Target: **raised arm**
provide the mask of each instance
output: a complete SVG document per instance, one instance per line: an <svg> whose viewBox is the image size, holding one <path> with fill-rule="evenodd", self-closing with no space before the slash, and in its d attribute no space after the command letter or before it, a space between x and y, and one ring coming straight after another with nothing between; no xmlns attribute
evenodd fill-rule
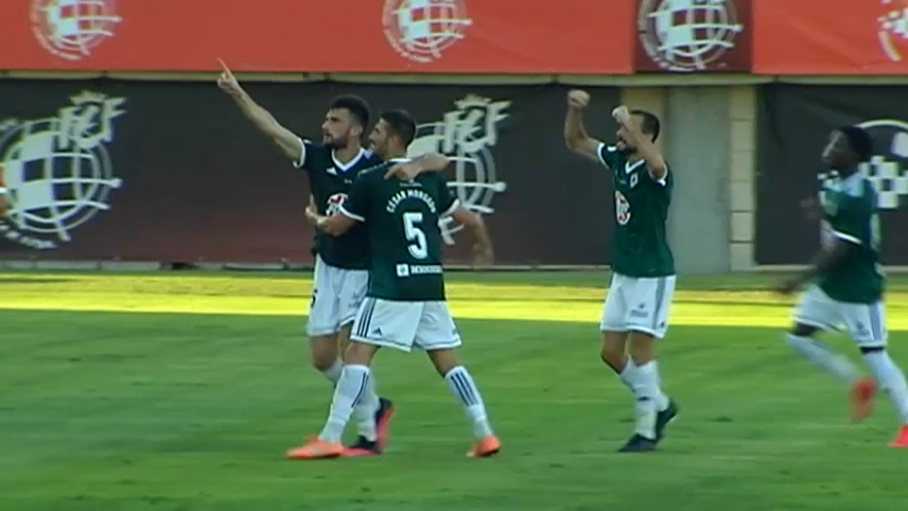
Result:
<svg viewBox="0 0 908 511"><path fill-rule="evenodd" d="M474 267L481 268L489 267L493 263L494 257L494 253L491 240L484 222L481 216L471 211L459 204L450 215L458 223L463 225L464 229L470 232L474 240L473 249Z"/></svg>
<svg viewBox="0 0 908 511"><path fill-rule="evenodd" d="M221 60L223 71L218 80L218 86L231 97L243 113L255 126L261 132L270 138L290 160L302 162L304 159L304 146L301 138L283 126L265 109L256 103L242 88L232 73Z"/></svg>
<svg viewBox="0 0 908 511"><path fill-rule="evenodd" d="M588 135L583 124L582 115L583 110L588 106L590 99L589 94L584 91L578 90L573 90L568 93L568 105L564 129L564 137L567 147L572 151L588 158L594 161L600 161L599 153L599 149L602 143L598 140L593 138Z"/></svg>

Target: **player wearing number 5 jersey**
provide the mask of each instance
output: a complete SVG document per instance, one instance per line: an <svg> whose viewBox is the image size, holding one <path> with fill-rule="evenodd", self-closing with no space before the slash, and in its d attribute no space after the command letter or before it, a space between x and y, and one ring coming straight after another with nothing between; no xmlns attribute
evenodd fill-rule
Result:
<svg viewBox="0 0 908 511"><path fill-rule="evenodd" d="M468 456L487 457L499 452L500 442L491 430L482 396L469 372L458 360L456 350L461 344L460 336L446 305L441 253L443 243L438 219L449 215L474 233L477 255L484 262L491 258L491 246L481 218L466 209L451 195L443 178L437 174L423 174L410 181L384 180L384 166L365 171L355 182L348 200L340 209L340 213L327 217L309 211L320 229L332 235L339 235L362 223L368 231L370 256L370 283L366 298L355 320L350 348L346 352L343 372L335 392L328 420L319 437L303 447L291 452L291 456L302 459L333 458L346 453L340 441L344 428L361 396L371 385L371 361L381 346L409 352L414 347L426 350L435 367L462 404L472 423L476 442ZM389 165L404 157L415 133L415 122L405 111L385 112L370 136L373 146Z"/></svg>
<svg viewBox="0 0 908 511"><path fill-rule="evenodd" d="M620 125L615 145L610 146L588 136L582 124L582 111L588 106L590 98L587 92L576 90L569 93L564 136L569 149L603 165L611 171L615 194L615 223L612 247L612 280L605 303L600 329L603 335L602 358L618 375L635 396L637 421L634 434L620 450L624 452L644 452L654 450L663 437L667 426L677 415L676 405L662 392L655 354L655 340L663 338L666 333L675 280L674 260L666 238L666 221L675 178L655 145L660 129L658 118L649 112L618 107L611 113Z"/></svg>
<svg viewBox="0 0 908 511"><path fill-rule="evenodd" d="M219 86L231 96L244 114L260 131L270 137L287 158L308 175L313 202L319 212L328 215L339 210L359 172L383 162L378 156L361 146L361 137L369 122L370 113L367 103L357 96L339 96L330 104L322 124L322 143L315 143L301 138L283 126L245 92L231 72L225 67L218 81ZM334 385L340 377L342 365L339 355L347 345L351 326L365 293L368 280L367 238L364 228L354 228L343 236L335 237L317 233L315 241L316 255L312 300L307 325L313 365ZM361 433L354 447L377 454L385 444L388 423L393 413L391 402L372 393L366 396L357 411ZM447 157L432 154L412 163L397 165L391 171L402 178L409 178L423 171L441 171L448 165Z"/></svg>
<svg viewBox="0 0 908 511"><path fill-rule="evenodd" d="M903 424L892 447L908 447L908 384L902 371L890 357L886 350L888 338L883 292L885 279L879 264L880 228L877 206L877 193L873 185L859 170L859 164L869 161L873 152L871 136L860 127L850 126L833 131L822 157L833 171L833 177L821 190L821 249L808 270L783 283L778 290L784 294L789 294L808 282L813 281L804 294L794 314L794 325L786 338L789 345L798 353L843 381L851 387L852 413L854 421L864 420L871 412L877 384L873 379L862 377L858 369L848 359L833 352L814 338L818 331L836 329L843 326L858 345L863 357L882 387L890 396Z"/></svg>

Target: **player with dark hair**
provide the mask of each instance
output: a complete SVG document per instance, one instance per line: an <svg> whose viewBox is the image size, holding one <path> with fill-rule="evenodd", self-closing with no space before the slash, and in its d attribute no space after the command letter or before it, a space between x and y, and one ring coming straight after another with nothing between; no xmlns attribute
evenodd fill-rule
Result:
<svg viewBox="0 0 908 511"><path fill-rule="evenodd" d="M291 456L302 459L322 459L345 455L341 436L354 408L371 379L371 362L381 346L409 352L414 347L424 349L439 373L462 404L472 424L476 441L468 457L489 457L500 451L500 442L491 429L482 396L469 372L459 361L456 350L462 342L446 304L441 255L443 243L439 225L439 218L449 215L474 234L476 262L480 265L490 264L492 256L491 245L481 217L469 211L451 194L441 174L422 174L410 181L382 179L385 169L406 157L406 148L412 142L416 126L411 116L402 110L384 112L370 136L372 147L386 162L361 174L353 185L348 201L341 206L339 212L329 216L321 215L310 208L308 212L319 228L330 235L339 236L358 225L363 225L368 230L371 265L369 290L356 318L350 348L346 351L343 372L336 388L328 419L320 435L305 446L291 452Z"/></svg>
<svg viewBox="0 0 908 511"><path fill-rule="evenodd" d="M877 205L878 197L874 186L859 169L860 164L869 161L873 153L872 139L864 129L856 126L848 126L833 131L822 155L823 160L833 172L833 178L825 183L820 195L822 211L821 224L822 249L813 259L808 269L780 284L779 292L789 295L810 281L815 282L808 287L794 313L794 324L786 338L790 348L850 386L853 420L857 422L870 416L878 384L872 378L862 377L858 368L845 357L831 351L829 347L815 339L817 332L845 327L881 386L890 396L902 423L900 431L891 445L895 447L908 447L908 384L902 371L887 353L888 334L883 296L886 281L879 262L881 234Z"/></svg>
<svg viewBox="0 0 908 511"><path fill-rule="evenodd" d="M608 145L587 135L582 120L582 111L589 105L590 97L585 91L575 90L568 93L568 107L564 131L565 142L570 150L600 163L611 170L615 191L615 228L613 241L612 278L600 326L603 337L601 357L636 397L636 425L634 434L620 450L624 452L645 452L654 450L664 436L666 427L677 415L677 406L662 392L655 353L655 340L665 337L676 277L672 252L667 241L666 222L674 184L673 175L655 144L661 130L659 119L654 114L641 110L628 110L624 105L614 109L612 114L619 124L616 144Z"/></svg>
<svg viewBox="0 0 908 511"><path fill-rule="evenodd" d="M330 104L322 126L323 138L320 144L304 140L283 126L266 110L253 101L222 62L223 72L217 84L233 98L244 114L261 132L270 137L295 166L308 172L311 192L310 202L320 213L329 215L337 211L347 198L351 186L359 172L382 163L380 156L362 147L361 138L370 121L369 107L361 97L350 95L337 97ZM315 243L316 257L312 299L307 328L311 343L312 363L332 384L336 384L342 372L341 354L349 341L350 328L368 285L368 242L364 228L354 228L343 236L333 237L317 231ZM391 401L377 397L373 386L368 389L357 412L360 425L360 435L354 447L359 452L380 453L386 442L388 425L394 410ZM433 154L390 168L387 177L394 175L402 179L410 179L424 171L441 172L448 164L448 159L441 155Z"/></svg>

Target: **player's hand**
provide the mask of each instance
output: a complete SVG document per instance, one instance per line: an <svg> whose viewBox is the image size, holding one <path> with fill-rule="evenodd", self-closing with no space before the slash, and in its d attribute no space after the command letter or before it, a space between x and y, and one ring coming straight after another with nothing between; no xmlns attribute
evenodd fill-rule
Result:
<svg viewBox="0 0 908 511"><path fill-rule="evenodd" d="M389 179L393 177L405 181L411 181L422 172L421 166L415 162L411 161L409 162L403 162L395 164L389 168L385 175L385 179Z"/></svg>
<svg viewBox="0 0 908 511"><path fill-rule="evenodd" d="M586 92L582 90L575 90L570 91L567 98L569 107L578 109L582 109L586 108L589 104L590 100L590 95Z"/></svg>
<svg viewBox="0 0 908 511"><path fill-rule="evenodd" d="M491 246L486 245L482 243L476 243L473 247L473 268L475 269L482 270L487 269L492 266L494 259L494 254Z"/></svg>
<svg viewBox="0 0 908 511"><path fill-rule="evenodd" d="M236 95L242 92L242 89L235 77L222 59L217 59L222 68L222 72L217 81L218 86L224 91L232 95Z"/></svg>
<svg viewBox="0 0 908 511"><path fill-rule="evenodd" d="M629 110L626 106L622 105L617 107L612 111L612 115L615 120L622 125L626 125L630 118L630 114Z"/></svg>
<svg viewBox="0 0 908 511"><path fill-rule="evenodd" d="M307 218L315 218L318 214L316 206L310 195L310 202L307 206L305 211Z"/></svg>
<svg viewBox="0 0 908 511"><path fill-rule="evenodd" d="M804 214L807 219L812 221L820 219L821 211L819 201L815 198L811 197L803 200L799 203Z"/></svg>

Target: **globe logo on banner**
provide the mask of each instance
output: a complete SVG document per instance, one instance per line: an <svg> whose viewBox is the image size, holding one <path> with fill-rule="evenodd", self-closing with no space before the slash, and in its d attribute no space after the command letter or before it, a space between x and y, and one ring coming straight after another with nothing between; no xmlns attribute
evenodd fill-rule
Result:
<svg viewBox="0 0 908 511"><path fill-rule="evenodd" d="M8 240L30 248L42 250L55 249L58 242L72 241L71 231L90 220L100 211L108 210L111 190L122 187L122 181L114 177L106 145L113 141L113 120L126 112L120 108L126 99L109 97L99 93L83 92L71 98L71 105L61 108L55 117L24 121L6 120L0 123L0 164L5 170L10 203L8 215L0 223L0 234Z"/></svg>
<svg viewBox="0 0 908 511"><path fill-rule="evenodd" d="M498 123L508 117L506 110L511 106L511 101L497 101L473 95L469 95L463 99L455 102L456 109L445 113L442 121L422 124L417 127L416 137L408 149L408 157L412 158L434 152L446 155L455 165L455 179L447 183L464 207L480 214L491 214L495 211L491 206L494 196L507 190L506 182L498 180L495 162L490 149L498 144ZM464 227L448 217L440 220L439 225L446 244L454 245L454 235Z"/></svg>
<svg viewBox="0 0 908 511"><path fill-rule="evenodd" d="M34 33L40 43L51 53L67 60L79 60L91 54L92 49L114 35L114 29L123 19L116 15L114 0L32 0L31 17Z"/></svg>
<svg viewBox="0 0 908 511"><path fill-rule="evenodd" d="M641 0L638 13L638 33L642 45L651 60L665 70L679 72L691 72L705 70L735 45L736 38L745 28L739 21L734 0Z"/></svg>
<svg viewBox="0 0 908 511"><path fill-rule="evenodd" d="M871 161L861 166L861 171L873 184L878 195L878 207L882 210L893 210L898 209L901 203L901 198L908 195L908 169L908 151L908 123L893 119L880 119L863 122L858 125L863 128L872 136L876 154L872 156ZM818 175L822 185L828 185L832 183L834 177L826 172Z"/></svg>
<svg viewBox="0 0 908 511"><path fill-rule="evenodd" d="M908 0L880 0L883 11L878 18L878 37L883 51L891 61L901 62L908 51Z"/></svg>
<svg viewBox="0 0 908 511"><path fill-rule="evenodd" d="M417 63L429 63L440 59L444 51L463 38L465 29L472 24L472 20L467 16L465 0L386 0L383 13L384 33L391 46L402 56Z"/></svg>

